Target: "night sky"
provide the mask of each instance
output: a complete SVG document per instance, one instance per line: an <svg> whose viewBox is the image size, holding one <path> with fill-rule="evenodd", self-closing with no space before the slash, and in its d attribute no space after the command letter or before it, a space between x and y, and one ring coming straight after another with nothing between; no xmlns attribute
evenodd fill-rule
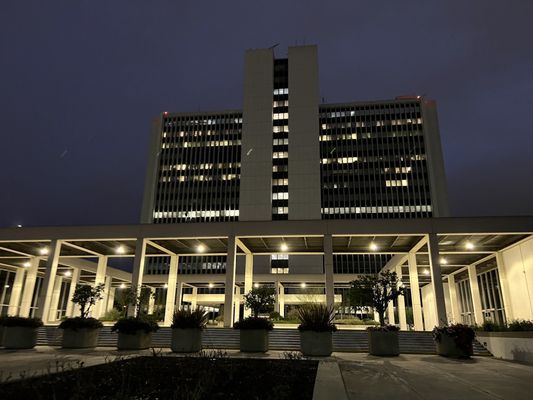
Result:
<svg viewBox="0 0 533 400"><path fill-rule="evenodd" d="M437 100L452 216L501 215L533 215L533 137L531 117L533 102L533 0L385 1L269 1L99 0L0 0L0 226L138 223L140 213L151 120L162 111L202 111L241 108L244 50L275 45L278 58L285 56L288 45L317 44L319 51L321 96L328 102L376 100L414 93Z"/></svg>

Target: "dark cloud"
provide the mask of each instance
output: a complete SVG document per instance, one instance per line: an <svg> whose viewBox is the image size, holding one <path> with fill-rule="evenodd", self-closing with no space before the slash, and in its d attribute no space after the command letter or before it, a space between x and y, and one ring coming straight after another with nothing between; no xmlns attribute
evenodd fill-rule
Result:
<svg viewBox="0 0 533 400"><path fill-rule="evenodd" d="M0 226L15 225L136 223L139 215L151 119L163 110L188 111L241 108L243 50L280 44L276 51L282 57L290 44L319 44L321 95L329 102L391 98L403 94L424 94L438 101L440 122L449 186L451 208L455 215L492 215L533 214L533 189L529 179L533 168L533 137L528 116L533 102L533 55L529 38L533 37L533 3L529 1L337 1L204 2L167 0L59 1L4 0L0 4L0 150L0 183Z"/></svg>

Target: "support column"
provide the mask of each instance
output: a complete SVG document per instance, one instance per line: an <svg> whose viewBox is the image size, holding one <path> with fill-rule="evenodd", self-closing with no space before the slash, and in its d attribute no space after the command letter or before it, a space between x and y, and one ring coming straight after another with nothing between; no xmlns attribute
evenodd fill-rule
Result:
<svg viewBox="0 0 533 400"><path fill-rule="evenodd" d="M248 293L252 290L253 284L253 254L245 254L245 269L244 290L244 294ZM251 309L244 307L244 318L251 316Z"/></svg>
<svg viewBox="0 0 533 400"><path fill-rule="evenodd" d="M193 309L193 310L197 308L197 303L198 289L197 287L193 287L192 289L191 302L191 309Z"/></svg>
<svg viewBox="0 0 533 400"><path fill-rule="evenodd" d="M15 277L12 288L11 293L8 310L8 315L18 315L19 313L20 302L22 293L22 287L24 279L25 269L19 268L16 272Z"/></svg>
<svg viewBox="0 0 533 400"><path fill-rule="evenodd" d="M393 301L389 301L387 309L388 324L393 325L395 325L394 305Z"/></svg>
<svg viewBox="0 0 533 400"><path fill-rule="evenodd" d="M148 314L151 315L153 314L155 306L155 297L156 289L152 287L150 289L150 297L148 303ZM168 290L167 291L168 293Z"/></svg>
<svg viewBox="0 0 533 400"><path fill-rule="evenodd" d="M49 317L48 315L48 321L56 321L59 319L57 315L58 308L60 299L61 289L63 277L61 276L56 276L55 283L54 281L54 286L51 298Z"/></svg>
<svg viewBox="0 0 533 400"><path fill-rule="evenodd" d="M414 327L414 331L423 331L424 329L422 314L420 291L419 284L418 273L418 269L416 259L416 253L409 253L408 256L409 276L412 308Z"/></svg>
<svg viewBox="0 0 533 400"><path fill-rule="evenodd" d="M133 289L139 291L142 285L144 271L146 248L146 240L143 238L137 238L136 242L134 262L132 274L132 280L131 284ZM135 316L135 307L131 305L128 308L128 316Z"/></svg>
<svg viewBox="0 0 533 400"><path fill-rule="evenodd" d="M475 323L479 325L483 324L484 318L483 318L481 298L479 288L476 269L476 265L468 265L468 272L470 288L471 295L473 308L474 316Z"/></svg>
<svg viewBox="0 0 533 400"><path fill-rule="evenodd" d="M459 305L457 295L455 279L455 274L448 274L448 285L449 289L450 301L452 319L451 323L456 323L460 322L460 316Z"/></svg>
<svg viewBox="0 0 533 400"><path fill-rule="evenodd" d="M169 273L167 281L167 291L165 307L164 326L170 326L172 323L173 315L175 310L176 298L176 290L178 274L178 262L179 260L177 255L171 255L170 260ZM181 292L178 296L179 302L181 303ZM178 309L179 307L181 304L178 304Z"/></svg>
<svg viewBox="0 0 533 400"><path fill-rule="evenodd" d="M434 294L436 310L436 318L439 326L447 325L447 318L445 304L443 283L442 280L442 274L440 266L440 258L438 244L438 238L436 234L433 233L428 235L428 243L427 243L429 254L430 268L433 292Z"/></svg>
<svg viewBox="0 0 533 400"><path fill-rule="evenodd" d="M73 268L71 274L71 278L69 291L68 298L66 314L67 317L73 317L75 316L80 312L72 301L76 287L78 283L80 274L80 269L76 268Z"/></svg>
<svg viewBox="0 0 533 400"><path fill-rule="evenodd" d="M400 329L403 330L407 330L407 324L405 304L405 300L404 296L399 296L397 300L398 304L398 314ZM402 277L403 279L402 272L402 266L400 263L396 269L397 276L399 277L398 288L399 288L403 286Z"/></svg>
<svg viewBox="0 0 533 400"><path fill-rule="evenodd" d="M275 311L279 313L281 317L284 317L284 311L285 307L284 298L284 286L278 281L276 284L276 304Z"/></svg>
<svg viewBox="0 0 533 400"><path fill-rule="evenodd" d="M50 306L52 298L52 294L54 289L54 282L56 277L61 247L61 241L56 239L51 241L47 261L47 265L38 302L38 308L35 313L35 317L42 318L44 324L48 323L48 318L50 314Z"/></svg>
<svg viewBox="0 0 533 400"><path fill-rule="evenodd" d="M514 319L513 316L512 304L510 299L510 295L509 288L505 266L503 256L501 252L497 252L496 255L497 267L500 283L500 288L502 296L503 305L505 313L505 317L506 321L510 321Z"/></svg>
<svg viewBox="0 0 533 400"><path fill-rule="evenodd" d="M334 306L334 287L333 264L333 253L332 238L331 234L325 234L324 237L324 268L325 278L326 300L326 304L329 308Z"/></svg>
<svg viewBox="0 0 533 400"><path fill-rule="evenodd" d="M94 285L96 286L102 284L106 284L106 273L108 258L107 256L99 256L98 259L97 267ZM99 318L103 315L105 306L105 300L106 292L104 287L104 294L103 292L104 297L95 304L92 309L91 315L95 318Z"/></svg>
<svg viewBox="0 0 533 400"><path fill-rule="evenodd" d="M228 237L228 245L226 266L225 283L224 319L224 327L233 327L234 317L234 301L235 297L234 292L236 268L236 239L234 235Z"/></svg>
<svg viewBox="0 0 533 400"><path fill-rule="evenodd" d="M19 316L24 317L30 317L31 302L32 304L33 297L40 259L35 257L31 257L29 261L30 265L27 269L23 293L22 292L21 306L20 304Z"/></svg>
<svg viewBox="0 0 533 400"><path fill-rule="evenodd" d="M178 309L181 307L183 298L183 281L182 283L181 281L177 283L176 300L175 304Z"/></svg>
<svg viewBox="0 0 533 400"><path fill-rule="evenodd" d="M107 312L111 311L114 307L114 303L116 288L114 287L110 287L107 298L106 311Z"/></svg>

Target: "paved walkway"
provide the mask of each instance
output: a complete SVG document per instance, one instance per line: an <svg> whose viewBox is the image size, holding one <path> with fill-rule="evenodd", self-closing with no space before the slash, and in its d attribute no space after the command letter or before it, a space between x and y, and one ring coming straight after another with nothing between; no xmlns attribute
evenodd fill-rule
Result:
<svg viewBox="0 0 533 400"><path fill-rule="evenodd" d="M516 400L533 398L533 366L503 361L488 357L475 357L471 360L463 361L454 360L432 355L403 355L392 358L380 358L361 353L334 353L332 357L321 359L316 379L314 398L318 400L371 399L429 399L433 400L478 399L509 399ZM57 371L63 368L76 367L82 362L87 366L114 360L118 357L127 357L153 354L152 349L139 352L120 352L106 348L97 348L93 350L63 350L56 347L39 346L34 349L14 351L0 350L0 379L13 378ZM231 357L283 358L284 352L272 351L265 355L243 354L235 350L228 350L227 354ZM166 355L171 355L169 349L156 349Z"/></svg>

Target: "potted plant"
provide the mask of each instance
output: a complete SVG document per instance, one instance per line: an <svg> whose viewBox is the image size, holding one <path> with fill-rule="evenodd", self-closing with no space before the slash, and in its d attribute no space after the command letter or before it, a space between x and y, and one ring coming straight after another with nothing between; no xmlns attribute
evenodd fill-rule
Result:
<svg viewBox="0 0 533 400"><path fill-rule="evenodd" d="M79 306L80 310L80 317L68 318L60 323L59 328L63 330L62 348L93 348L97 346L99 332L103 325L99 320L89 317L91 309L91 307L95 305L97 301L103 298L104 283L95 286L87 285L77 284L71 301Z"/></svg>
<svg viewBox="0 0 533 400"><path fill-rule="evenodd" d="M297 309L299 324L298 328L300 332L300 349L304 356L330 356L332 352L332 332L336 331L338 327L333 323L334 315L334 309L323 304L306 304Z"/></svg>
<svg viewBox="0 0 533 400"><path fill-rule="evenodd" d="M118 320L112 328L113 332L118 332L117 348L120 350L138 350L150 348L152 337L152 333L158 330L159 326L156 322L143 312L143 308L147 305L149 300L152 295L150 289L146 287L140 286L122 290L124 290L123 298L125 299L125 304L133 306L135 315L128 317L126 311L126 317Z"/></svg>
<svg viewBox="0 0 533 400"><path fill-rule="evenodd" d="M199 307L194 310L182 307L173 314L171 348L173 352L184 353L189 353L201 351L202 346L202 331L205 327L208 321L208 315L203 308Z"/></svg>
<svg viewBox="0 0 533 400"><path fill-rule="evenodd" d="M43 326L41 319L35 318L27 318L15 316L4 316L0 318L0 324L3 328L3 346L8 349L27 349L35 347L37 340L37 328Z"/></svg>
<svg viewBox="0 0 533 400"><path fill-rule="evenodd" d="M436 346L437 354L442 356L456 358L469 358L473 353L473 341L475 337L475 331L469 326L461 324L439 327L435 327L433 330L433 336Z"/></svg>
<svg viewBox="0 0 533 400"><path fill-rule="evenodd" d="M267 352L269 348L269 331L273 329L273 324L270 319L260 317L259 313L268 313L273 311L275 290L272 288L264 286L252 289L252 290L244 296L245 306L251 310L252 314L251 316L235 323L234 328L240 330L240 352Z"/></svg>
<svg viewBox="0 0 533 400"><path fill-rule="evenodd" d="M379 326L367 327L368 334L369 354L377 356L398 356L400 353L399 344L398 327L394 325L389 325L385 324L385 313L389 304L404 293L404 288L399 286L399 281L395 272L386 271L373 275L364 275L351 282L350 293L351 304L360 309L372 307L379 316Z"/></svg>

